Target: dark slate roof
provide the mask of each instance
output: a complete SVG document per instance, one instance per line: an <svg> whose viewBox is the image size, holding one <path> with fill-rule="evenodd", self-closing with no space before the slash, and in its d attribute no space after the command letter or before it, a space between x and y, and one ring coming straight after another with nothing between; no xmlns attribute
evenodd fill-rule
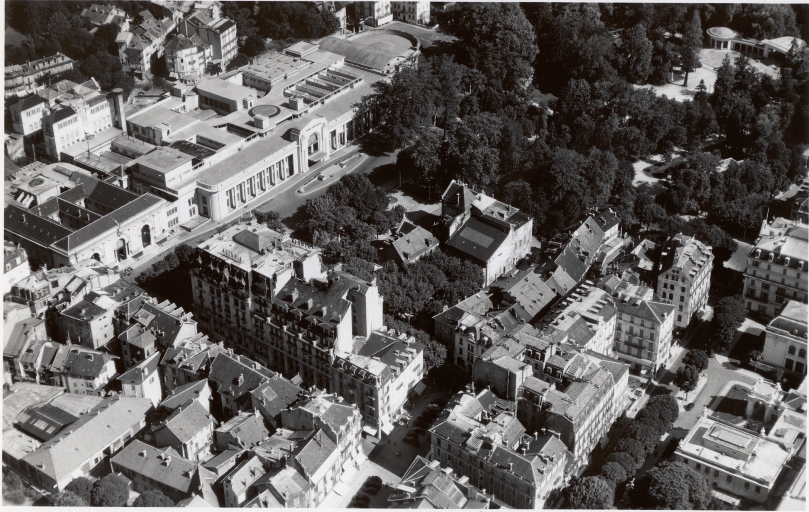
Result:
<svg viewBox="0 0 809 512"><path fill-rule="evenodd" d="M599 213L594 219L598 224L601 229L605 232L614 227L620 223L620 219L617 215L612 208L607 208Z"/></svg>
<svg viewBox="0 0 809 512"><path fill-rule="evenodd" d="M111 459L112 463L128 469L134 473L143 475L153 481L160 482L169 488L176 490L182 493L186 493L192 490L192 485L198 465L179 456L177 452L171 448L161 449L153 447L139 440L135 439Z"/></svg>
<svg viewBox="0 0 809 512"><path fill-rule="evenodd" d="M58 224L42 217L39 217L14 204L10 204L5 208L4 217L4 229L40 245L46 247L60 240L65 238L72 233L72 230Z"/></svg>
<svg viewBox="0 0 809 512"><path fill-rule="evenodd" d="M70 106L66 106L62 108L54 111L54 123L59 122L72 116L76 115L76 111Z"/></svg>
<svg viewBox="0 0 809 512"><path fill-rule="evenodd" d="M453 180L442 195L442 202L446 202L464 210L468 210L471 206L475 198L475 194L470 188L459 183ZM458 201L459 199L460 204L456 206L456 197L459 193Z"/></svg>
<svg viewBox="0 0 809 512"><path fill-rule="evenodd" d="M238 399L259 387L262 383L270 381L276 374L257 363L242 356L221 353L212 362L209 378L214 384L219 394L228 394Z"/></svg>
<svg viewBox="0 0 809 512"><path fill-rule="evenodd" d="M42 103L47 103L47 100L35 94L26 97L22 99L22 100L15 104L15 106L19 106L22 111L24 111L33 108Z"/></svg>
<svg viewBox="0 0 809 512"><path fill-rule="evenodd" d="M161 407L168 409L175 409L189 401L196 401L201 394L204 388L208 386L208 381L204 379L179 386L172 391L160 404Z"/></svg>
<svg viewBox="0 0 809 512"><path fill-rule="evenodd" d="M204 468L217 472L218 468L226 464L232 460L239 457L245 451L242 449L227 449L222 452L211 459L202 464Z"/></svg>
<svg viewBox="0 0 809 512"><path fill-rule="evenodd" d="M65 372L71 376L88 377L96 378L100 375L105 365L111 360L116 359L116 357L101 352L84 349L75 348L70 350L67 359L65 366Z"/></svg>
<svg viewBox="0 0 809 512"><path fill-rule="evenodd" d="M158 429L165 429L171 433L176 439L182 443L186 443L192 439L197 433L215 422L204 406L197 401L193 401L183 406L176 409L162 424Z"/></svg>
<svg viewBox="0 0 809 512"><path fill-rule="evenodd" d="M54 437L66 426L78 420L78 417L68 413L50 404L46 403L30 408L22 413L17 417L16 426L20 429L43 441L47 441Z"/></svg>
<svg viewBox="0 0 809 512"><path fill-rule="evenodd" d="M160 359L160 352L156 352L146 359L133 367L118 377L124 384L140 384L156 372L157 370Z"/></svg>
<svg viewBox="0 0 809 512"><path fill-rule="evenodd" d="M339 323L341 318L346 315L350 307L350 302L343 298L352 284L349 280L340 278L340 281L332 281L328 283L313 280L307 283L297 279L290 279L273 300L277 303L281 303L291 311L297 310L303 315L317 323ZM325 314L322 313L325 307Z"/></svg>
<svg viewBox="0 0 809 512"><path fill-rule="evenodd" d="M311 438L300 445L298 450L292 456L297 459L308 475L313 475L328 458L332 454L337 450L337 445L321 430L317 430Z"/></svg>
<svg viewBox="0 0 809 512"><path fill-rule="evenodd" d="M261 407L269 417L274 418L295 401L304 390L289 380L277 374L266 382L262 383L259 387L252 391L253 398L259 402Z"/></svg>
<svg viewBox="0 0 809 512"><path fill-rule="evenodd" d="M119 208L130 203L139 197L143 197L135 193L105 182L94 177L77 171L70 175L70 181L83 186L86 196L113 209Z"/></svg>
<svg viewBox="0 0 809 512"><path fill-rule="evenodd" d="M32 329L45 322L45 319L33 318L28 318L20 321L15 324L7 343L4 347L3 353L4 357L8 357L15 358L21 355L29 339L28 335Z"/></svg>
<svg viewBox="0 0 809 512"><path fill-rule="evenodd" d="M461 228L447 241L447 245L467 255L480 262L485 263L491 258L507 238L508 232L485 223L474 217L467 220Z"/></svg>
<svg viewBox="0 0 809 512"><path fill-rule="evenodd" d="M265 427L263 417L250 413L241 413L221 425L216 429L216 433L223 434L228 434L234 438L243 448L250 448L262 442L265 438L269 437L269 430Z"/></svg>

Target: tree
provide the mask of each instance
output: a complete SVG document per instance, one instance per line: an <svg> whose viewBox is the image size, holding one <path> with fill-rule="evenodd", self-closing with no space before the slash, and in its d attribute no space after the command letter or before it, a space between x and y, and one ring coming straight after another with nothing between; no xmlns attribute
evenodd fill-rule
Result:
<svg viewBox="0 0 809 512"><path fill-rule="evenodd" d="M578 479L566 489L567 504L567 508L572 509L608 509L612 508L614 499L614 491L611 485L603 478L599 476L593 477L586 477Z"/></svg>
<svg viewBox="0 0 809 512"><path fill-rule="evenodd" d="M249 59L244 55L240 53L237 53L226 66L226 71L231 71L247 65L250 63Z"/></svg>
<svg viewBox="0 0 809 512"><path fill-rule="evenodd" d="M644 407L636 416L636 420L651 423L655 423L660 422L661 429L663 432L670 430L673 422L671 411L667 408L658 404L652 404ZM673 417L676 418L676 413Z"/></svg>
<svg viewBox="0 0 809 512"><path fill-rule="evenodd" d="M703 372L708 368L709 364L709 359L705 351L697 349L689 351L684 358L683 361L684 364L694 366L699 372Z"/></svg>
<svg viewBox="0 0 809 512"><path fill-rule="evenodd" d="M608 462L601 468L600 475L607 480L612 482L616 485L622 483L627 480L627 473L623 467L623 466L615 462Z"/></svg>
<svg viewBox="0 0 809 512"><path fill-rule="evenodd" d="M646 458L646 451L641 443L635 439L625 437L617 441L615 451L617 453L625 453L632 457L636 464L637 468L641 467Z"/></svg>
<svg viewBox="0 0 809 512"><path fill-rule="evenodd" d="M85 477L80 477L70 481L64 489L73 493L84 501L85 505L90 505L92 498L92 494L93 482Z"/></svg>
<svg viewBox="0 0 809 512"><path fill-rule="evenodd" d="M687 364L679 367L676 373L673 384L685 393L686 399L689 392L695 390L701 373L693 366Z"/></svg>
<svg viewBox="0 0 809 512"><path fill-rule="evenodd" d="M96 482L95 486L92 493L92 505L103 507L122 507L126 505L129 497L129 484L125 479L113 473L111 473Z"/></svg>
<svg viewBox="0 0 809 512"><path fill-rule="evenodd" d="M51 497L51 505L57 507L85 507L89 505L85 500L73 492L68 490L64 490Z"/></svg>
<svg viewBox="0 0 809 512"><path fill-rule="evenodd" d="M653 47L652 43L647 39L645 26L638 24L624 31L621 37L621 45L618 51L621 72L631 83L640 84L644 83L651 72L651 59Z"/></svg>
<svg viewBox="0 0 809 512"><path fill-rule="evenodd" d="M683 36L680 48L681 66L685 74L683 87L687 87L688 78L690 71L700 66L699 53L702 47L703 34L702 33L699 11L695 8L692 13L691 17L687 23L683 32Z"/></svg>
<svg viewBox="0 0 809 512"><path fill-rule="evenodd" d="M655 451L661 436L665 432L659 431L664 425L658 425L643 421L633 420L623 432L624 437L637 440L641 445L645 453L644 458Z"/></svg>
<svg viewBox="0 0 809 512"><path fill-rule="evenodd" d="M161 491L156 489L152 489L144 492L134 501L133 505L136 507L175 507L175 502Z"/></svg>
<svg viewBox="0 0 809 512"><path fill-rule="evenodd" d="M458 3L448 5L438 16L440 29L458 38L458 45L465 51L456 53L464 58L462 63L483 73L495 89L509 91L526 88L530 84L533 74L533 64L538 52L534 30L519 5L511 3Z"/></svg>
<svg viewBox="0 0 809 512"><path fill-rule="evenodd" d="M646 230L648 230L650 225L657 222L665 217L666 213L662 206L656 203L654 196L647 194L639 194L635 201L635 213L636 217L641 224L646 226Z"/></svg>
<svg viewBox="0 0 809 512"><path fill-rule="evenodd" d="M282 222L280 214L274 211L263 212L255 211L254 209L253 213L256 217L256 221L260 224L265 224L268 228L283 234L287 232L287 229Z"/></svg>
<svg viewBox="0 0 809 512"><path fill-rule="evenodd" d="M25 491L26 489L23 481L15 472L6 470L7 471L3 471L2 486L3 502L15 505L22 505L26 499Z"/></svg>
<svg viewBox="0 0 809 512"><path fill-rule="evenodd" d="M714 308L714 316L711 323L713 340L718 350L727 350L732 342L738 329L744 320L746 315L746 311L743 299L738 295L735 296L723 297Z"/></svg>
<svg viewBox="0 0 809 512"><path fill-rule="evenodd" d="M625 452L613 452L607 456L604 463L612 463L620 465L623 469L627 478L633 477L636 471L640 466L634 458L629 454Z"/></svg>
<svg viewBox="0 0 809 512"><path fill-rule="evenodd" d="M663 462L654 467L636 483L632 497L636 506L646 509L698 510L707 508L711 497L710 490L701 476L686 465L679 462Z"/></svg>
<svg viewBox="0 0 809 512"><path fill-rule="evenodd" d="M266 50L265 42L263 38L257 35L253 35L247 37L244 43L240 48L241 53L248 57L254 57L262 53Z"/></svg>
<svg viewBox="0 0 809 512"><path fill-rule="evenodd" d="M655 395L649 398L645 407L655 406L664 409L668 421L673 423L679 418L679 406L676 399L671 394L663 394L659 395Z"/></svg>

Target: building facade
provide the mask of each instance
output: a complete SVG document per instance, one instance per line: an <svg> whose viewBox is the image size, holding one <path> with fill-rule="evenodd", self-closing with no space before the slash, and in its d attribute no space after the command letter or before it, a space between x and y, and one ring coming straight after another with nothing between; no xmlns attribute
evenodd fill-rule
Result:
<svg viewBox="0 0 809 512"><path fill-rule="evenodd" d="M34 61L19 65L5 66L5 85L4 90L5 98L27 94L34 92L38 89L37 80L47 75L51 75L55 76L73 69L74 61L68 57L57 52L55 55Z"/></svg>
<svg viewBox="0 0 809 512"><path fill-rule="evenodd" d="M807 255L809 251L807 240L807 225L779 218L769 223L764 221L755 245L748 255L746 268L744 272L744 288L743 295L748 311L757 313L768 318L774 318L787 300L806 303L808 299L807 288Z"/></svg>
<svg viewBox="0 0 809 512"><path fill-rule="evenodd" d="M663 250L661 257L661 266L657 281L657 294L668 300L677 307L675 323L676 328L683 329L687 328L692 318L707 305L712 267L714 258L712 248L693 238L679 233L670 239Z"/></svg>
<svg viewBox="0 0 809 512"><path fill-rule="evenodd" d="M212 60L213 48L196 37L187 37L181 34L177 34L168 41L164 47L166 66L171 77L177 78L184 82L196 83L205 73L209 64Z"/></svg>
<svg viewBox="0 0 809 512"><path fill-rule="evenodd" d="M775 366L800 375L805 375L807 371L807 318L809 314L809 308L806 304L792 301L788 301L779 315L768 324L765 331L765 343L762 351L765 363Z"/></svg>
<svg viewBox="0 0 809 512"><path fill-rule="evenodd" d="M413 24L427 25L430 20L430 3L428 0L408 1L394 1L390 1L392 15L395 21L401 21Z"/></svg>

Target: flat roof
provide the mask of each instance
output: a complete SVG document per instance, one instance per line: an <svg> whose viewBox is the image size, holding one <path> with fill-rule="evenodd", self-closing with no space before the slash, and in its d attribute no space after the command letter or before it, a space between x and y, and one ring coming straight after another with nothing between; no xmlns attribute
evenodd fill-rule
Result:
<svg viewBox="0 0 809 512"><path fill-rule="evenodd" d="M139 157L133 163L142 164L162 172L168 172L192 161L193 157L177 149L170 147L163 146L157 148L153 151Z"/></svg>
<svg viewBox="0 0 809 512"><path fill-rule="evenodd" d="M261 138L246 146L240 151L223 161L204 170L196 177L196 181L212 186L220 183L248 169L256 163L268 161L279 151L292 147L297 147L297 143L288 141L277 134L269 137Z"/></svg>
<svg viewBox="0 0 809 512"><path fill-rule="evenodd" d="M212 79L204 80L197 84L196 88L199 93L207 93L238 102L247 97L256 95L256 90L251 88L220 79L216 78Z"/></svg>

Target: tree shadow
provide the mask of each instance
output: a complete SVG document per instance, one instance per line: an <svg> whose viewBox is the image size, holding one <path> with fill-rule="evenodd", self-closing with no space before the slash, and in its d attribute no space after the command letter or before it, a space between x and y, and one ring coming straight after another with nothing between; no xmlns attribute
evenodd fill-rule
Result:
<svg viewBox="0 0 809 512"><path fill-rule="evenodd" d="M399 179L399 173L400 167L396 162L376 166L371 172L367 174L369 181L376 186L380 187L392 181Z"/></svg>
<svg viewBox="0 0 809 512"><path fill-rule="evenodd" d="M299 206L293 214L283 220L284 225L291 229L290 237L301 240L309 240L308 221L310 218L306 211L306 204L304 204Z"/></svg>

